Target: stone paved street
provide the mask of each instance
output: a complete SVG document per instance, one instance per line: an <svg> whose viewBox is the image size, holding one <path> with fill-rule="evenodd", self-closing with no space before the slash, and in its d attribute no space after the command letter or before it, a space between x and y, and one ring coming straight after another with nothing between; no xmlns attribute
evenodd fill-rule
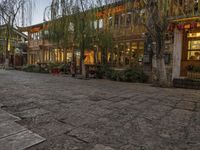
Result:
<svg viewBox="0 0 200 150"><path fill-rule="evenodd" d="M80 80L65 76L54 76L47 74L26 73L15 71L6 71L0 70L0 103L3 104L2 109L21 119L17 121L18 124L45 138L44 142L27 149L28 150L200 150L200 91L196 90L176 89L166 89L153 87L145 84L122 83L103 80Z"/></svg>

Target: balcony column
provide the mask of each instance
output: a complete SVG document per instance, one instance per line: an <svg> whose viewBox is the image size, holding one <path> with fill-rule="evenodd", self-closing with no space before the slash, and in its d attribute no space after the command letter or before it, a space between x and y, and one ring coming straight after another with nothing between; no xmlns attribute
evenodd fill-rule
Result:
<svg viewBox="0 0 200 150"><path fill-rule="evenodd" d="M174 43L173 58L173 66L172 79L177 78L181 77L180 76L181 70L181 61L182 57L183 43L183 32L178 30L179 29L175 29L174 34Z"/></svg>

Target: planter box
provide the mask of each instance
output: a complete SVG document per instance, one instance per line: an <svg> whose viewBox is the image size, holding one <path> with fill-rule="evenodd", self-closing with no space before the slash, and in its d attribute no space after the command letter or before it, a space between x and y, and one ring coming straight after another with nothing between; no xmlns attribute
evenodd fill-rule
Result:
<svg viewBox="0 0 200 150"><path fill-rule="evenodd" d="M187 77L191 79L200 79L200 72L187 72Z"/></svg>
<svg viewBox="0 0 200 150"><path fill-rule="evenodd" d="M179 88L192 89L196 89L200 90L200 80L194 79L174 79L173 82L174 87Z"/></svg>

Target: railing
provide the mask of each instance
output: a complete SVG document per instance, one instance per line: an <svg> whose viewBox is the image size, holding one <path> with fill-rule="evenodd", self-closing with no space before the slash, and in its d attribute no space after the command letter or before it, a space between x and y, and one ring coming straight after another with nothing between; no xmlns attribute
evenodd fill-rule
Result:
<svg viewBox="0 0 200 150"><path fill-rule="evenodd" d="M43 45L43 41L41 40L31 40L33 41L29 41L29 47L36 47L40 45Z"/></svg>
<svg viewBox="0 0 200 150"><path fill-rule="evenodd" d="M169 12L169 16L172 18L178 18L187 17L198 16L200 13L200 2L198 2L194 0L182 0L182 2L179 2L181 4L176 4L179 3L174 1L174 2L175 3L171 4Z"/></svg>

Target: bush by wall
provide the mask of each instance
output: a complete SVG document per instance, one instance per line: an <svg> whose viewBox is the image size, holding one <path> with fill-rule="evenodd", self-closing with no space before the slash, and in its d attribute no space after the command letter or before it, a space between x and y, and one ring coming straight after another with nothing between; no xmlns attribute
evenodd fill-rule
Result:
<svg viewBox="0 0 200 150"><path fill-rule="evenodd" d="M114 81L131 82L137 82L142 83L147 82L148 78L148 76L144 73L142 69L138 67L131 68L124 70L115 70L108 67L103 66L98 68L96 73L96 77L100 79L105 78L107 78Z"/></svg>

